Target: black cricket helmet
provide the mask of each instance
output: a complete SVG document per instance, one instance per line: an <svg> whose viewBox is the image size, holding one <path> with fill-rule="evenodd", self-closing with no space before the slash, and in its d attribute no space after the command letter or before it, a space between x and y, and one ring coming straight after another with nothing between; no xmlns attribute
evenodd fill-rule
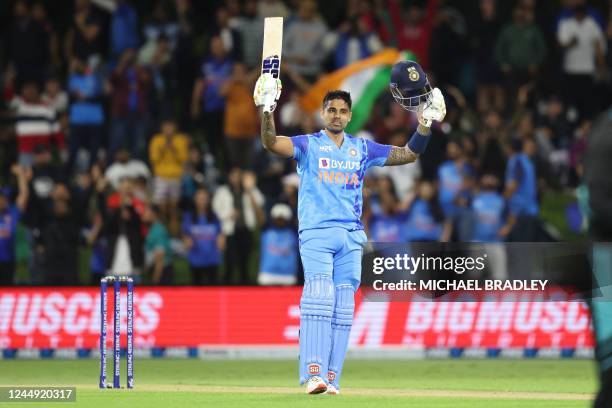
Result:
<svg viewBox="0 0 612 408"><path fill-rule="evenodd" d="M432 96L432 89L425 73L419 64L413 61L406 60L396 63L393 67L391 73L390 90L396 102L401 105L404 109L414 112L418 111L418 106L423 102L430 103Z"/></svg>

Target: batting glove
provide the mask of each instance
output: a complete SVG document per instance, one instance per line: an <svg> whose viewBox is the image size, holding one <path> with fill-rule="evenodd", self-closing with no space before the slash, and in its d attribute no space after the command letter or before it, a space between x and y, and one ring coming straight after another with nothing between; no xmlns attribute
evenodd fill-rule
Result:
<svg viewBox="0 0 612 408"><path fill-rule="evenodd" d="M427 127L431 127L433 121L441 122L444 118L446 114L446 107L444 98L439 88L434 88L430 99L419 106L418 115L417 115L419 123L423 126Z"/></svg>
<svg viewBox="0 0 612 408"><path fill-rule="evenodd" d="M274 77L269 73L263 73L258 79L255 85L253 96L255 105L258 107L263 106L263 112L273 112L276 106L276 103L281 95L282 85L280 79Z"/></svg>

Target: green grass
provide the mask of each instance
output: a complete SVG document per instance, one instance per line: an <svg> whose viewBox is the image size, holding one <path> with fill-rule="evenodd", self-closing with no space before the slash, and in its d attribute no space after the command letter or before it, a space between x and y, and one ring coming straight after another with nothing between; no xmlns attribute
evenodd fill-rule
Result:
<svg viewBox="0 0 612 408"><path fill-rule="evenodd" d="M589 407L589 400L571 400L592 395L597 388L593 362L580 360L479 360L347 361L342 383L344 396L309 396L301 394L297 381L297 363L293 361L219 361L164 359L137 359L135 363L135 390L97 390L98 364L93 360L5 360L0 362L0 384L23 385L61 385L77 387L77 403L53 404L58 407L166 407L170 406L271 407L362 407L383 406L454 407L516 407L567 407ZM554 401L537 393L560 393ZM271 392L257 389L262 387L273 388ZM520 402L509 393L524 393L516 395ZM29 402L28 406L44 406ZM499 391L502 395L491 395Z"/></svg>
<svg viewBox="0 0 612 408"><path fill-rule="evenodd" d="M547 191L542 198L540 215L541 219L554 227L559 231L562 241L574 242L583 241L588 237L584 234L577 234L570 229L565 216L565 209L570 204L576 202L575 196L571 194L563 192Z"/></svg>

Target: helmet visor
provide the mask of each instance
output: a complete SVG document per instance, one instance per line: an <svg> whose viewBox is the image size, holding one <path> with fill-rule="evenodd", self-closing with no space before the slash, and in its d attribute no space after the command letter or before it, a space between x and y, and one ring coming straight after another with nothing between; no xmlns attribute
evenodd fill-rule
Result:
<svg viewBox="0 0 612 408"><path fill-rule="evenodd" d="M412 90L402 90L398 88L397 84L391 82L390 86L390 90L396 102L402 106L405 109L409 111L416 112L420 104L423 103L429 104L432 100L432 89L428 83L425 87Z"/></svg>

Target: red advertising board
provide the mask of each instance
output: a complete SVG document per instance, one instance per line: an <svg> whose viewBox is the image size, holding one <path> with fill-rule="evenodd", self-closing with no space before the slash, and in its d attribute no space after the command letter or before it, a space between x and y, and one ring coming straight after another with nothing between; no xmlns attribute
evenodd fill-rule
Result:
<svg viewBox="0 0 612 408"><path fill-rule="evenodd" d="M589 309L581 302L560 300L555 302L529 301L514 302L504 301L439 303L418 301L404 302L363 302L358 295L350 344L372 347L396 346L433 347L541 347L580 348L593 346ZM155 347L215 345L295 345L298 341L300 288L218 287L203 288L187 287L165 288L137 286L134 299L135 347ZM98 345L100 322L99 290L95 288L0 288L0 348L94 348ZM121 325L124 333L126 324L126 295L122 292ZM109 292L108 317L112 318L112 297Z"/></svg>

